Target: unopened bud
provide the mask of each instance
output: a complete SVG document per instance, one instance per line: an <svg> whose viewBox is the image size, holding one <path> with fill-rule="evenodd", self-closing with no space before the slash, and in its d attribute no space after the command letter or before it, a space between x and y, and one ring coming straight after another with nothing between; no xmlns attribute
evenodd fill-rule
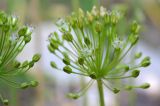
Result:
<svg viewBox="0 0 160 106"><path fill-rule="evenodd" d="M63 69L63 71L69 74L73 73L72 72L72 70L69 66L65 66Z"/></svg>
<svg viewBox="0 0 160 106"><path fill-rule="evenodd" d="M139 70L134 70L133 72L132 70L132 75L131 76L135 78L139 76L140 72Z"/></svg>

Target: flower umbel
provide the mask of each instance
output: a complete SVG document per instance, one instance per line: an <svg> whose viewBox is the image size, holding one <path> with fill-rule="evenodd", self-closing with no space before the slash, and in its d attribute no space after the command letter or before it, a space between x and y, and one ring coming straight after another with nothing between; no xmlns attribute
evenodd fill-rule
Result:
<svg viewBox="0 0 160 106"><path fill-rule="evenodd" d="M22 51L26 44L30 42L31 38L32 31L30 27L26 26L20 28L18 24L18 19L17 17L8 15L3 12L0 12L0 81L7 85L8 85L11 87L20 88L22 89L30 87L34 87L38 85L38 83L37 81L25 82L18 82L15 80L16 76L24 74L31 68L33 67L34 63L35 63L40 59L40 55L39 54L35 54L30 62L27 60L23 62L22 63L16 60L16 58L21 51ZM1 101L6 105L8 104L8 100L4 99L3 98L0 93L0 101Z"/></svg>
<svg viewBox="0 0 160 106"><path fill-rule="evenodd" d="M89 87L93 84L94 81L99 81L114 93L118 93L122 89L128 90L125 85L116 86L112 81L130 78L137 78L140 73L139 67L146 67L150 65L150 58L146 57L138 64L134 65L125 62L124 59L127 55L130 50L136 45L139 39L139 31L140 27L136 21L131 24L129 33L125 36L119 36L117 30L117 25L122 17L119 11L108 11L102 7L98 8L94 7L91 12L86 11L88 12L84 13L80 8L79 11L75 13L73 13L69 16L60 21L64 23L58 23L58 28L61 33L59 36L57 32L52 33L52 34L49 38L50 45L49 43L48 47L49 51L62 60L65 65L63 68L58 68L55 62L51 61L51 66L56 69L61 70L69 74L76 74L91 78L91 81L87 84L86 88L82 89L79 93L75 94L69 94L68 96L76 99L85 93ZM130 86L130 88L142 88L144 89L149 87L149 85L146 87L140 86ZM135 55L135 60L141 57L142 53L140 53Z"/></svg>

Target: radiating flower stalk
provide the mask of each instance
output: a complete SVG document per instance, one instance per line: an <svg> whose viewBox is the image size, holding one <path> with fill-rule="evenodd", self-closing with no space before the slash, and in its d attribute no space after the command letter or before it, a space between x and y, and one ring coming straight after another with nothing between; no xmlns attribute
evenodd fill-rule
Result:
<svg viewBox="0 0 160 106"><path fill-rule="evenodd" d="M103 86L107 87L110 90L114 93L118 93L121 90L131 90L135 88L139 88L146 89L150 87L150 84L146 83L138 86L125 84L125 82L118 85L113 82L116 80L122 80L132 78L137 78L141 72L139 69L143 67L146 67L150 65L150 59L148 56L143 58L139 63L134 65L129 62L125 61L125 59L130 51L137 43L139 39L139 35L140 25L135 21L129 25L130 29L126 35L127 36L119 36L117 30L117 26L121 18L123 18L120 12L114 10L112 11L107 11L104 7L97 8L94 6L91 12L84 12L80 8L79 11L71 14L71 15L59 20L56 24L58 28L61 33L57 32L52 33L49 37L50 44L48 46L49 51L60 59L64 63L65 67L58 67L54 61L50 63L52 67L58 70L62 70L68 74L76 74L87 77L90 77L91 79L86 85L86 87L81 89L78 93L69 93L68 96L74 99L76 99L83 95L90 88L92 84L96 81L98 86L100 101L100 106L105 106ZM142 56L142 52L136 53L134 59L139 61Z"/></svg>
<svg viewBox="0 0 160 106"><path fill-rule="evenodd" d="M30 87L36 87L38 84L38 82L33 80L29 82L21 82L16 80L16 76L25 74L29 69L33 67L35 63L39 61L40 57L40 55L39 54L35 54L30 61L27 60L23 62L19 62L16 58L21 52L25 46L25 45L29 43L31 39L32 30L33 29L27 26L20 27L19 24L18 18L17 17L8 15L3 12L0 12L0 82L3 82L4 85L0 85L3 86L8 85L8 86L16 88L24 89ZM1 94L0 95L0 103L1 101L4 105L8 105L8 100L3 98Z"/></svg>

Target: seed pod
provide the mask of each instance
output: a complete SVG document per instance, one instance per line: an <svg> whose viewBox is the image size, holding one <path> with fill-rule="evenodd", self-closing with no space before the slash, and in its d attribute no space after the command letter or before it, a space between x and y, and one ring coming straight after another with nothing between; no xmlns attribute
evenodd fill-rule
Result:
<svg viewBox="0 0 160 106"><path fill-rule="evenodd" d="M63 71L69 74L73 73L72 72L72 70L69 66L65 66L63 69Z"/></svg>
<svg viewBox="0 0 160 106"><path fill-rule="evenodd" d="M139 76L140 72L139 70L134 70L133 72L132 70L132 75L131 76L135 78Z"/></svg>

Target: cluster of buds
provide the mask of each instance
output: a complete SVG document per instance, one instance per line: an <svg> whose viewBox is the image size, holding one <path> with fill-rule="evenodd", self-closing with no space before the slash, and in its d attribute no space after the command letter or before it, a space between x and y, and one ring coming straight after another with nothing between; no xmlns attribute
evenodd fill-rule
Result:
<svg viewBox="0 0 160 106"><path fill-rule="evenodd" d="M75 99L76 99L85 93L90 86L92 85L95 80L101 80L104 85L114 93L118 93L121 89L130 90L134 88L142 88L144 89L149 88L150 84L146 83L139 86L132 86L125 84L121 86L117 86L113 81L131 78L137 78L141 72L138 68L150 66L150 57L144 57L141 62L133 65L129 62L125 62L124 59L127 55L130 50L136 45L139 39L139 32L140 26L135 20L130 26L130 30L126 36L122 36L118 35L117 29L117 25L122 17L119 11L108 11L102 7L98 8L94 7L90 12L85 12L79 8L79 12L73 13L69 16L63 19L61 19L57 22L57 26L61 32L60 36L57 32L52 33L49 39L50 44L48 46L49 51L59 58L63 62L65 66L63 68L59 68L54 61L51 62L51 66L56 69L61 70L69 74L76 74L91 78L91 79L85 88L81 90L77 93L72 93L68 95ZM142 53L136 53L134 60L142 58Z"/></svg>
<svg viewBox="0 0 160 106"><path fill-rule="evenodd" d="M23 89L29 87L29 86L34 87L38 85L38 82L34 81L28 82L30 83L23 82L23 83L15 81L13 80L17 77L16 76L24 74L31 68L35 65L33 64L40 60L40 55L38 54L36 54L33 56L31 61L25 60L27 61L22 62L22 63L16 60L16 58L20 53L23 49L27 43L29 43L31 39L32 29L31 27L25 26L21 28L19 27L18 23L18 18L14 16L10 16L4 13L5 12L0 12L0 81L9 86L17 88L21 88ZM8 100L2 98L1 94L0 96L0 100L6 105L8 104Z"/></svg>

